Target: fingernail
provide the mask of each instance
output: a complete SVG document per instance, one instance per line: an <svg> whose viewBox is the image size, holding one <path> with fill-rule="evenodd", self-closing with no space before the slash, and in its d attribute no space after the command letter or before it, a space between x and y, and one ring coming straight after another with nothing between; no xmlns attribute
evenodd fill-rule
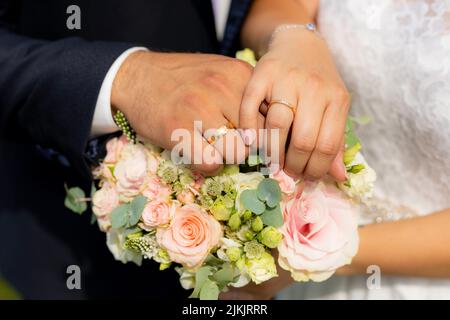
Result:
<svg viewBox="0 0 450 320"><path fill-rule="evenodd" d="M243 129L243 134L242 134L245 145L249 146L252 145L255 140L256 136L255 137L254 129L245 129L244 131Z"/></svg>
<svg viewBox="0 0 450 320"><path fill-rule="evenodd" d="M344 174L345 180L348 180L348 174L347 169L344 163L342 163L342 169Z"/></svg>

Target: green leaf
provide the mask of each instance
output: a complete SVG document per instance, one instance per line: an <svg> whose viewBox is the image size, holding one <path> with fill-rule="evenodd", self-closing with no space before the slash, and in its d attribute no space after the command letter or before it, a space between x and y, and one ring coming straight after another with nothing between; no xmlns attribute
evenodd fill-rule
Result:
<svg viewBox="0 0 450 320"><path fill-rule="evenodd" d="M117 207L112 211L111 216L111 224L113 229L117 229L123 227L128 223L129 219L129 214L130 208L129 204L124 204L118 207Z"/></svg>
<svg viewBox="0 0 450 320"><path fill-rule="evenodd" d="M90 196L93 200L94 194L95 194L97 190L95 184L96 183L92 183L91 188Z"/></svg>
<svg viewBox="0 0 450 320"><path fill-rule="evenodd" d="M209 254L206 259L204 263L206 265L210 266L214 266L216 267L222 265L223 261L211 254Z"/></svg>
<svg viewBox="0 0 450 320"><path fill-rule="evenodd" d="M87 210L87 204L85 199L86 197L84 191L80 188L76 187L70 188L70 189L65 186L66 192L66 199L65 197L64 205L70 210L76 213L81 214L85 211Z"/></svg>
<svg viewBox="0 0 450 320"><path fill-rule="evenodd" d="M211 275L212 271L210 266L205 266L198 269L195 276L195 287L191 295L190 294L190 298L198 298L201 290L206 280L208 280L209 275Z"/></svg>
<svg viewBox="0 0 450 320"><path fill-rule="evenodd" d="M91 216L90 223L91 225L95 224L97 222L97 218L95 214L93 212Z"/></svg>
<svg viewBox="0 0 450 320"><path fill-rule="evenodd" d="M144 196L139 196L135 198L134 198L132 202L130 204L130 216L128 222L128 226L130 227L136 225L141 217L143 211L147 203L147 198Z"/></svg>
<svg viewBox="0 0 450 320"><path fill-rule="evenodd" d="M365 168L364 164L358 164L353 166L352 166L348 169L346 170L350 173L356 174L365 169Z"/></svg>
<svg viewBox="0 0 450 320"><path fill-rule="evenodd" d="M267 208L265 212L261 215L261 217L265 225L272 226L277 228L282 226L283 224L283 218L280 206L278 204L276 207L272 208Z"/></svg>
<svg viewBox="0 0 450 320"><path fill-rule="evenodd" d="M209 279L206 279L201 289L200 294L199 296L200 300L218 300L218 297L220 292L217 284Z"/></svg>
<svg viewBox="0 0 450 320"><path fill-rule="evenodd" d="M344 163L346 166L350 165L353 161L356 155L359 151L361 148L361 147L360 143L358 143L349 148L347 148L344 153Z"/></svg>
<svg viewBox="0 0 450 320"><path fill-rule="evenodd" d="M359 139L353 131L351 131L345 134L345 144L347 148L350 148L360 143L360 141Z"/></svg>
<svg viewBox="0 0 450 320"><path fill-rule="evenodd" d="M232 265L228 263L225 263L222 268L213 275L214 280L215 280L222 285L227 285L227 284L232 282L234 277L234 270Z"/></svg>
<svg viewBox="0 0 450 320"><path fill-rule="evenodd" d="M268 206L272 208L276 207L280 203L281 197L281 190L277 181L273 179L269 178L266 178L260 182L257 189L258 198L262 201L265 201Z"/></svg>
<svg viewBox="0 0 450 320"><path fill-rule="evenodd" d="M264 203L260 200L259 201L258 195L256 190L244 190L240 196L240 200L243 206L247 209L258 215L259 215L263 213L266 207Z"/></svg>

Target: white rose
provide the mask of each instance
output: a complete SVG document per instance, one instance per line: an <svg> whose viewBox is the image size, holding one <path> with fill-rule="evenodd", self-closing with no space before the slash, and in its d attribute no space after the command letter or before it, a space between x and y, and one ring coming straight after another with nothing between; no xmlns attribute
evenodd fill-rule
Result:
<svg viewBox="0 0 450 320"><path fill-rule="evenodd" d="M231 247L236 247L238 248L242 246L241 244L231 239L226 238L222 237L219 243L220 247L217 251L217 254L218 258L224 261L229 262L230 260L227 255L226 252L227 249Z"/></svg>
<svg viewBox="0 0 450 320"><path fill-rule="evenodd" d="M131 261L140 266L142 263L142 255L135 251L127 249L124 246L126 238L127 237L123 234L123 230L111 229L107 234L107 245L110 251L113 255L116 260L126 263Z"/></svg>
<svg viewBox="0 0 450 320"><path fill-rule="evenodd" d="M373 194L374 184L377 178L376 173L368 164L360 152L358 152L350 166L363 165L365 169L363 169L357 173L348 173L348 180L344 182L338 184L339 188L345 192L349 197L356 199L359 201L365 201L370 198Z"/></svg>
<svg viewBox="0 0 450 320"><path fill-rule="evenodd" d="M195 286L195 273L188 271L185 269L181 267L174 268L180 276L180 278L179 280L182 287L186 290L193 289Z"/></svg>

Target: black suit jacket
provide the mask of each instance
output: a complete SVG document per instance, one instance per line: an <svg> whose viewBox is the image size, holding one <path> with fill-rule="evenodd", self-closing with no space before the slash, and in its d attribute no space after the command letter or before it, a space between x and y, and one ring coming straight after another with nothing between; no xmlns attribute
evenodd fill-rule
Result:
<svg viewBox="0 0 450 320"><path fill-rule="evenodd" d="M157 264L147 264L141 268L114 262L104 243L104 235L94 226L89 226L89 215L81 217L67 211L63 206L64 192L63 186L66 181L71 185L89 182L84 153L89 137L94 109L101 84L110 66L121 53L132 46L141 45L156 50L219 53L220 47L216 40L210 0L0 0L0 271L25 298L147 297L183 297L187 294L179 288L177 276L173 271L157 272ZM239 28L250 1L234 1L222 52L229 53L235 49ZM82 273L82 290L69 290L66 286L66 268L70 265L79 265ZM66 25L68 5L78 5L81 10L81 30L69 30ZM50 149L60 161L48 159Z"/></svg>

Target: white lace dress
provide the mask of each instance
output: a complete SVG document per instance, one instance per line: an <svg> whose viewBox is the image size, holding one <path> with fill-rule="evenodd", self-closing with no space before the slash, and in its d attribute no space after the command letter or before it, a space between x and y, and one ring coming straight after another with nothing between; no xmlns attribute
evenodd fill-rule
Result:
<svg viewBox="0 0 450 320"><path fill-rule="evenodd" d="M321 0L319 15L319 26L334 55L336 63L353 97L352 114L357 116L366 115L373 121L359 130L366 158L378 174L375 202L372 213L363 213L363 223L404 218L413 215L424 215L450 207L450 0ZM369 290L366 285L367 277L335 277L322 284L297 284L286 290L280 297L294 299L450 299L450 280L382 276L380 289Z"/></svg>

